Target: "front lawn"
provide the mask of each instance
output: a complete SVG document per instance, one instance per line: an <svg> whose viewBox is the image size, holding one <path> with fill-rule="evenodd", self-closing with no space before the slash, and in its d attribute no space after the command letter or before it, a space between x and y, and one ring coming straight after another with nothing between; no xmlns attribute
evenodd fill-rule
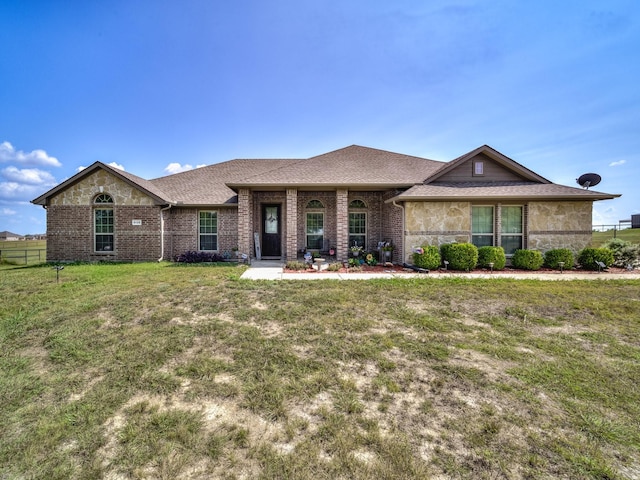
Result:
<svg viewBox="0 0 640 480"><path fill-rule="evenodd" d="M424 478L639 478L640 470L640 284L638 280L547 282L493 278L489 280L433 279L426 275L405 280L335 281L240 281L244 267L211 267L150 264L68 265L59 275L50 267L0 268L0 478L90 479L95 478L359 479Z"/></svg>

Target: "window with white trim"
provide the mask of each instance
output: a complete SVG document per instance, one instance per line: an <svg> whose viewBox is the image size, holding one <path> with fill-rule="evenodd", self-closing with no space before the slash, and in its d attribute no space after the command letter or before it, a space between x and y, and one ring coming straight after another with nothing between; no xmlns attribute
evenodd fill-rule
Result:
<svg viewBox="0 0 640 480"><path fill-rule="evenodd" d="M473 176L483 176L484 174L484 162L482 161L474 161L473 164Z"/></svg>
<svg viewBox="0 0 640 480"><path fill-rule="evenodd" d="M112 252L114 248L115 223L114 221L113 198L108 194L102 193L94 198L94 247L96 252Z"/></svg>
<svg viewBox="0 0 640 480"><path fill-rule="evenodd" d="M319 250L323 249L324 237L324 213L320 212L307 212L306 217L306 249Z"/></svg>
<svg viewBox="0 0 640 480"><path fill-rule="evenodd" d="M523 224L523 206L501 206L501 243L506 255L513 255L515 250L523 248L524 231Z"/></svg>
<svg viewBox="0 0 640 480"><path fill-rule="evenodd" d="M214 251L218 249L218 222L217 211L199 211L199 250L204 251Z"/></svg>
<svg viewBox="0 0 640 480"><path fill-rule="evenodd" d="M348 216L349 246L360 246L366 249L367 222L366 211L367 206L365 202L359 199L357 199L350 202Z"/></svg>
<svg viewBox="0 0 640 480"><path fill-rule="evenodd" d="M476 247L489 246L494 246L494 206L472 206L472 242Z"/></svg>

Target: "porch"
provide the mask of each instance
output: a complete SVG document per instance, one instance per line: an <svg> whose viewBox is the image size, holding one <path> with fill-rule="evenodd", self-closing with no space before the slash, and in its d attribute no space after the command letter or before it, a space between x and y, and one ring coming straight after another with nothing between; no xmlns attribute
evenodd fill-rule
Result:
<svg viewBox="0 0 640 480"><path fill-rule="evenodd" d="M402 258L402 228L403 222L402 209L383 201L395 192L383 191L351 191L347 189L319 190L306 190L291 188L285 190L269 191L238 189L238 246L241 251L252 252L252 257L285 261L299 259L307 250L340 261L345 261L350 257L349 248L353 245L361 246L364 251L377 251L379 242L389 242L395 246L394 258Z"/></svg>

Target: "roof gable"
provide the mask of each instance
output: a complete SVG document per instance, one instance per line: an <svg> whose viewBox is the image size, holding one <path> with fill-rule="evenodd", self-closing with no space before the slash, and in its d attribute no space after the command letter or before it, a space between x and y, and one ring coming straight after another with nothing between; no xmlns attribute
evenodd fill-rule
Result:
<svg viewBox="0 0 640 480"><path fill-rule="evenodd" d="M104 170L152 198L157 205L173 203L165 193L151 182L140 177L97 161L47 192L33 200L31 202L38 205L47 205L50 198L72 186L97 170Z"/></svg>
<svg viewBox="0 0 640 480"><path fill-rule="evenodd" d="M425 179L424 183L428 184L436 182L480 182L512 181L525 181L548 184L553 183L487 145L484 145L449 162L431 176ZM474 163L482 161L484 168L482 175L475 175L474 170Z"/></svg>

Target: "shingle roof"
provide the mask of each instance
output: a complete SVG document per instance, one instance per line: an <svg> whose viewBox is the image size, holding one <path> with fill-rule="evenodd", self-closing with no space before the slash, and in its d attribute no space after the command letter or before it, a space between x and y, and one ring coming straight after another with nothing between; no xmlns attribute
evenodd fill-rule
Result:
<svg viewBox="0 0 640 480"><path fill-rule="evenodd" d="M273 185L284 186L343 186L357 187L410 186L422 181L442 166L442 162L365 147L353 145L348 147L265 171L228 183L233 186L269 186Z"/></svg>
<svg viewBox="0 0 640 480"><path fill-rule="evenodd" d="M409 189L389 201L423 200L428 199L449 200L470 200L491 198L492 199L518 199L522 198L588 200L596 200L611 199L621 196L616 194L611 194L571 187L550 183L522 182L462 182L458 183L437 183L418 185Z"/></svg>
<svg viewBox="0 0 640 480"><path fill-rule="evenodd" d="M488 198L501 199L535 198L546 199L579 199L592 200L611 199L620 196L554 184L487 146L483 146L448 163L360 146L354 145L307 159L237 159L155 179L148 180L99 162L93 164L31 202L45 205L49 198L61 190L73 184L97 168L103 168L147 193L159 204L206 205L210 206L237 204L237 195L233 188L245 187L254 188L331 188L343 186L352 189L408 188L393 199L397 201L435 199L467 200ZM488 155L509 168L515 169L530 181L516 182L451 183L438 182L437 178L467 159L481 152Z"/></svg>
<svg viewBox="0 0 640 480"><path fill-rule="evenodd" d="M191 170L151 180L152 183L165 192L173 199L185 205L220 205L237 203L237 197L236 192L227 186L242 179L274 170L278 170L285 166L297 163L300 160L286 159L271 159L267 160L253 159L236 159Z"/></svg>

